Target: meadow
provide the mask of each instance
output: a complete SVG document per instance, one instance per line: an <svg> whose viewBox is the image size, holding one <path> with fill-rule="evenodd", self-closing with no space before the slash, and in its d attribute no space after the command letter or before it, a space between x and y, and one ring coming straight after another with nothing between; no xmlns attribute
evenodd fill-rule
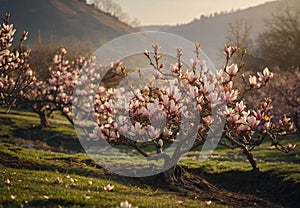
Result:
<svg viewBox="0 0 300 208"><path fill-rule="evenodd" d="M35 114L13 110L7 114L5 110L1 108L0 117L1 124L0 139L0 167L1 171L0 178L0 201L1 207L117 207L122 202L127 201L135 206L142 207L296 207L299 202L299 185L300 181L299 148L287 154L280 153L272 150L269 144L263 144L253 152L261 171L260 173L251 173L251 167L243 155L236 151L218 147L207 161L202 162L198 160L199 150L192 151L183 156L179 163L184 170L182 178L173 186L166 186L159 183L159 175L145 178L133 178L119 176L101 167L82 150L72 126L57 113L51 119L52 126L42 129L38 128L39 120ZM285 142L300 144L298 136L290 136ZM114 185L114 190L105 192L104 187L109 184Z"/></svg>

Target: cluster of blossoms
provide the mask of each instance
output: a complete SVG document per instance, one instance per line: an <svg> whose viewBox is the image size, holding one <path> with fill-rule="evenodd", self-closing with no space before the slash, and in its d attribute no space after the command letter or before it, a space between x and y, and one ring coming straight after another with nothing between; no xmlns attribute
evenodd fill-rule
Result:
<svg viewBox="0 0 300 208"><path fill-rule="evenodd" d="M287 72L283 72L277 71L279 72L273 75L277 82L271 82L269 87L263 89L259 91L256 95L251 95L259 98L265 96L266 94L270 94L274 95L273 104L277 107L272 109L272 115L276 118L280 117L280 115L286 114L290 116L293 120L297 128L299 134L300 116L300 105L299 107L300 99L300 91L298 90L300 87L300 72L299 68L290 68Z"/></svg>
<svg viewBox="0 0 300 208"><path fill-rule="evenodd" d="M76 115L74 118L77 123L89 116L91 113L93 118L94 116L95 110L101 103L110 98L109 94L113 90L108 90L104 87L100 81L105 81L103 78L107 72L114 74L119 74L122 70L125 74L124 68L121 62L111 63L106 65L96 64L96 58L97 57L93 56L86 60L85 60L84 64L81 69L79 74L77 75L76 84L76 88L73 89L72 102L72 110L75 111L72 115ZM83 122L87 123L86 121Z"/></svg>
<svg viewBox="0 0 300 208"><path fill-rule="evenodd" d="M277 148L285 152L291 151L295 145L281 146L279 137L294 133L295 129L293 123L285 115L279 122L274 122L270 113L272 108L271 99L266 98L260 102L256 108L250 110L243 99L244 94L249 91L262 88L269 82L273 75L267 68L255 75L251 75L248 79L243 76L246 87L243 94L235 87L233 78L239 74L242 66L237 64L229 64L230 59L237 48L226 46L224 52L227 59L226 64L223 69L215 71L209 70L204 62L199 60L198 55L196 59L191 59L191 69L183 70L183 63L181 62L182 50L177 49L177 63L170 66L170 70L165 70L165 65L160 63L162 56L159 52L159 46L153 45L154 52L152 56L147 50L145 54L154 70L152 78L146 86L139 88L129 87L129 89L124 87L104 89L94 97L90 97L94 102L97 125L89 136L92 141L104 140L111 144L120 145L127 145L134 148L145 157L151 157L151 154L143 149L148 146L154 146L158 153L162 153L166 144L179 143L180 149L185 149L180 154L203 144L210 139L209 134L221 134L221 144L231 148L240 148L250 161L253 169L257 169L255 161L250 152L253 148L259 145L268 137ZM195 135L196 139L190 144L187 140ZM196 52L199 51L200 44L196 44ZM121 67L124 72L126 69ZM188 149L183 147L187 145Z"/></svg>
<svg viewBox="0 0 300 208"><path fill-rule="evenodd" d="M0 102L2 106L11 106L15 104L17 98L22 97L28 90L30 86L36 79L33 72L29 66L28 61L30 50L28 50L23 47L23 43L27 38L28 32L24 31L22 36L20 40L18 49L13 49L13 37L16 31L13 25L9 21L10 15L11 14L7 13L5 22L2 23L0 27Z"/></svg>
<svg viewBox="0 0 300 208"><path fill-rule="evenodd" d="M67 51L65 48L61 48L55 55L53 59L53 65L49 69L50 74L49 78L45 81L37 81L33 83L30 87L30 91L25 95L21 102L25 107L30 108L34 111L44 116L46 113L50 114L54 111L60 111L72 124L72 112L73 90L74 89L77 77L81 68L85 62L85 58L80 56L75 59L77 60L71 61L66 58Z"/></svg>

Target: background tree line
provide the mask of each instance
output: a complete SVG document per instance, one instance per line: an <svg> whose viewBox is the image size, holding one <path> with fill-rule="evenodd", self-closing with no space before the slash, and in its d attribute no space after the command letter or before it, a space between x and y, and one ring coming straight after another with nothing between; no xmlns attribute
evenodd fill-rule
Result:
<svg viewBox="0 0 300 208"><path fill-rule="evenodd" d="M98 9L115 17L119 20L133 27L140 27L140 23L138 19L136 18L131 19L127 13L123 12L121 6L113 1L114 0L87 0L86 3L90 4L97 8Z"/></svg>

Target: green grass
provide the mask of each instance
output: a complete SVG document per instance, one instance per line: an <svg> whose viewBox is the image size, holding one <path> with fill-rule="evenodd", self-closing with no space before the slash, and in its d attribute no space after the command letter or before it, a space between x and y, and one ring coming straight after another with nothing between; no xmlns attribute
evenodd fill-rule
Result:
<svg viewBox="0 0 300 208"><path fill-rule="evenodd" d="M207 207L205 202L180 193L171 192L144 184L139 180L123 177L119 177L103 169L87 155L83 153L73 128L66 120L56 113L51 121L54 125L41 130L37 127L39 123L38 117L35 113L12 110L8 115L0 108L0 137L7 139L0 143L0 169L0 207L57 207L114 207L126 200L138 207ZM193 151L186 154L179 164L195 174L209 176L219 184L235 191L248 193L251 188L256 189L252 184L258 184L268 180L269 187L259 187L267 192L277 188L286 190L286 195L281 197L293 197L299 195L300 175L300 140L299 136L292 136L287 138L284 144L290 143L297 144L296 149L288 154L282 153L270 148L270 144L266 142L252 152L262 172L260 177L253 176L250 165L243 154L238 150L232 150L219 147L213 153L211 158L205 161L199 162L199 151ZM100 161L120 164L124 165L128 163L128 158L123 158L111 156L107 157L101 156ZM32 142L38 146L47 146L47 151L38 150L31 148L22 148L28 143ZM112 184L116 187L113 192L107 192L102 189L106 184ZM58 184L54 182L57 177L62 178L64 183ZM212 207L225 207L214 201ZM4 183L7 178L11 180L11 186ZM127 152L126 147L120 147L120 151ZM88 181L93 181L92 187L88 185ZM58 150L62 152L54 152L48 150ZM242 189L235 190L235 187L242 187ZM76 183L72 183L70 178L74 179ZM137 159L135 162L143 162ZM19 140L12 138L21 138ZM21 144L16 145L19 141Z"/></svg>
<svg viewBox="0 0 300 208"><path fill-rule="evenodd" d="M292 135L285 138L282 142L284 145L289 143L296 144L296 149L288 153L284 153L277 150L271 146L269 142L265 142L260 146L254 149L252 153L257 162L258 166L263 172L272 171L276 175L281 177L285 180L291 180L296 183L300 183L300 137L296 135ZM198 160L200 153L199 151L194 151L187 153L180 163L184 166L191 168L203 168L204 171L210 173L218 173L235 170L242 171L251 171L251 166L246 158L239 149L232 150L230 149L226 149L222 147L218 147L207 161L201 162Z"/></svg>
<svg viewBox="0 0 300 208"><path fill-rule="evenodd" d="M8 114L6 109L0 108L1 129L0 132L1 135L5 135L13 137L14 135L14 130L19 127L28 128L33 127L37 127L40 123L38 115L35 113L23 111L14 110L10 110ZM68 122L66 118L65 118L57 112L53 112L53 117L49 121L53 124L53 128L49 127L44 129L45 130L49 130L55 133L60 133L61 135L72 136L76 136L76 133L74 129Z"/></svg>
<svg viewBox="0 0 300 208"><path fill-rule="evenodd" d="M80 207L84 206L107 207L114 207L120 204L121 201L127 200L133 204L142 207L182 207L181 200L185 207L205 207L205 202L195 200L172 193L157 189L152 188L142 184L136 183L127 178L112 178L106 174L104 170L92 164L88 165L89 157L84 154L69 154L49 152L28 149L5 143L0 143L0 155L8 155L15 158L17 162L16 167L11 168L0 166L1 173L0 178L0 192L2 193L0 197L0 202L4 207L9 206L26 206L30 207L35 206L41 206L50 207L54 205L59 205L67 207ZM113 192L107 192L102 188L109 183L115 186ZM63 183L59 184L55 183L57 177L62 178ZM7 185L3 183L7 178L11 181L11 185ZM35 168L38 167L50 170L30 170L30 168ZM25 167L27 163L32 163L31 166ZM88 181L94 182L90 187ZM216 207L226 207L217 204ZM71 178L76 181L73 184ZM12 195L17 198L11 199Z"/></svg>
<svg viewBox="0 0 300 208"><path fill-rule="evenodd" d="M171 194L163 193L161 191L144 188L142 189L135 186L125 185L113 181L102 179L80 176L73 174L45 171L33 171L7 168L2 170L1 181L5 181L5 178L9 178L12 182L12 186L3 186L0 188L1 192L0 200L4 206L8 205L29 206L27 207L38 206L36 207L59 205L67 207L75 206L76 207L88 206L103 207L114 207L120 204L121 201L127 200L135 205L139 205L139 207L181 207L175 202L178 201L183 200L186 207L194 207L204 205L203 203L181 197L177 197ZM108 184L113 184L115 187L112 192L107 192L102 188ZM62 178L63 182L60 184L55 183L56 176ZM16 196L15 200L11 200L11 195ZM93 183L90 187L87 181L92 181ZM73 184L70 180L72 179L76 181Z"/></svg>
<svg viewBox="0 0 300 208"><path fill-rule="evenodd" d="M30 112L25 112L16 110L12 110L8 113L6 113L6 110L0 108L0 138L20 138L28 141L32 141L42 143L46 146L51 147L56 150L68 152L77 152L82 150L75 131L71 124L68 123L66 119L61 116L58 112L54 112L53 116L50 120L52 126L41 129L39 127L39 118L37 114Z"/></svg>

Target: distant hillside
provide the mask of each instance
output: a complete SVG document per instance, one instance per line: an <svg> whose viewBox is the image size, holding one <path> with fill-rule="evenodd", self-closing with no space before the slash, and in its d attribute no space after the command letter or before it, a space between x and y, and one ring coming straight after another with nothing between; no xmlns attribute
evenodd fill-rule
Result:
<svg viewBox="0 0 300 208"><path fill-rule="evenodd" d="M48 43L55 44L66 43L70 45L76 41L91 43L96 46L98 46L106 42L122 35L137 31L136 30L121 22L116 18L108 14L102 12L87 4L82 0L0 0L0 14L3 18L6 12L11 12L11 21L15 24L19 34L24 30L29 30L29 37L28 41L31 45L39 43Z"/></svg>
<svg viewBox="0 0 300 208"><path fill-rule="evenodd" d="M159 27L146 27L142 29L146 30L151 29L163 31L177 34L182 36L194 42L201 42L201 47L207 55L208 55L215 65L219 66L225 62L220 55L220 50L226 43L226 38L228 33L229 27L229 23L233 23L237 20L242 19L246 20L249 25L252 25L251 33L251 37L254 41L257 38L258 34L264 32L265 28L265 24L264 20L269 17L276 9L280 5L281 1L274 1L258 6L252 7L232 13L220 15L213 18L209 18L197 20L190 23L176 26L166 27L167 26Z"/></svg>

